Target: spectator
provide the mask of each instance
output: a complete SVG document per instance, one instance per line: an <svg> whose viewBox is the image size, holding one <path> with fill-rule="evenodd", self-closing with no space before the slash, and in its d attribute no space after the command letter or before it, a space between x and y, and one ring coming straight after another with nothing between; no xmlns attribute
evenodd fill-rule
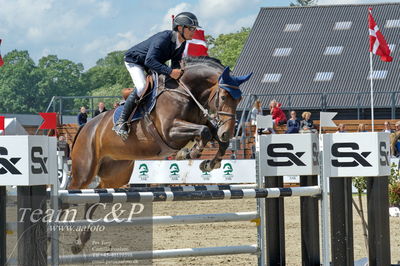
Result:
<svg viewBox="0 0 400 266"><path fill-rule="evenodd" d="M295 111L291 111L290 116L292 117L288 120L287 125L287 129L286 133L288 134L299 133L300 127L300 123L296 116L296 112Z"/></svg>
<svg viewBox="0 0 400 266"><path fill-rule="evenodd" d="M286 115L284 113L281 108L281 104L276 101L277 100L272 100L270 103L270 113L272 116L273 121L274 125L278 125L279 126L285 124L287 121Z"/></svg>
<svg viewBox="0 0 400 266"><path fill-rule="evenodd" d="M366 125L361 123L362 124L359 124L357 131L358 132L367 132L366 127Z"/></svg>
<svg viewBox="0 0 400 266"><path fill-rule="evenodd" d="M104 102L99 102L98 105L98 109L95 111L94 116L96 116L102 113L107 111L107 108L106 110Z"/></svg>
<svg viewBox="0 0 400 266"><path fill-rule="evenodd" d="M394 131L393 129L392 131L391 125L389 121L385 121L384 124L384 130L383 128L382 132L391 133L395 132Z"/></svg>
<svg viewBox="0 0 400 266"><path fill-rule="evenodd" d="M115 109L119 107L120 105L119 101L115 101L113 104L113 108Z"/></svg>
<svg viewBox="0 0 400 266"><path fill-rule="evenodd" d="M78 122L79 126L82 126L86 124L87 122L87 116L86 109L83 105L80 109L80 112L77 117Z"/></svg>
<svg viewBox="0 0 400 266"><path fill-rule="evenodd" d="M391 152L392 156L399 157L400 157L400 121L397 121L395 125L395 131L392 133L390 135Z"/></svg>
<svg viewBox="0 0 400 266"><path fill-rule="evenodd" d="M339 124L339 127L338 125L336 133L345 133L346 132L345 129L345 125L343 124Z"/></svg>
<svg viewBox="0 0 400 266"><path fill-rule="evenodd" d="M262 107L261 106L261 102L260 100L256 100L251 111L251 118L250 116L251 125L255 125L256 121L257 114L258 115L263 115Z"/></svg>
<svg viewBox="0 0 400 266"><path fill-rule="evenodd" d="M318 131L314 128L313 122L311 119L311 113L309 112L303 112L302 115L303 120L301 121L300 122L300 133L314 133Z"/></svg>
<svg viewBox="0 0 400 266"><path fill-rule="evenodd" d="M60 151L64 151L64 159L69 159L70 155L70 149L65 137L66 136L60 135L57 144L57 150Z"/></svg>

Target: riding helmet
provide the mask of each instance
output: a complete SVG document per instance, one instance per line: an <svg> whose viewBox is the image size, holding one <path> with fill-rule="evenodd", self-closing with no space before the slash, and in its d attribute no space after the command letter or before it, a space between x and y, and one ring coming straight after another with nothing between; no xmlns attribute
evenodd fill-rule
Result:
<svg viewBox="0 0 400 266"><path fill-rule="evenodd" d="M175 16L173 23L173 30L175 30L176 31L178 26L185 26L192 27L190 26L196 27L200 27L198 23L197 17L192 13L190 12L182 12Z"/></svg>

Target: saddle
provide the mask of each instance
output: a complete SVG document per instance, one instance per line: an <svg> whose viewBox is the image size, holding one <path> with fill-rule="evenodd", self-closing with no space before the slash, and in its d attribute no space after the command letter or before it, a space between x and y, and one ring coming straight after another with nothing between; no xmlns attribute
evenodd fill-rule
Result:
<svg viewBox="0 0 400 266"><path fill-rule="evenodd" d="M152 73L154 74L146 76L146 85L136 107L133 111L130 117L129 121L132 122L143 118L146 113L150 113L154 107L156 102L156 98L158 90L158 74ZM123 102L119 107L115 109L113 119L115 124L121 114L124 107ZM126 88L121 91L122 97L126 100L130 93L132 92L133 88Z"/></svg>

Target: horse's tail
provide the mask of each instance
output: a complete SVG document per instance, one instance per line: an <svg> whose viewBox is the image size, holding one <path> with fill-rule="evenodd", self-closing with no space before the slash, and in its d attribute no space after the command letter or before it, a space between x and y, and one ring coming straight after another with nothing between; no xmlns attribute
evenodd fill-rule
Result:
<svg viewBox="0 0 400 266"><path fill-rule="evenodd" d="M71 154L73 149L73 148L78 136L81 131L83 127L84 126L80 126L77 132L77 133L74 138L71 149Z"/></svg>

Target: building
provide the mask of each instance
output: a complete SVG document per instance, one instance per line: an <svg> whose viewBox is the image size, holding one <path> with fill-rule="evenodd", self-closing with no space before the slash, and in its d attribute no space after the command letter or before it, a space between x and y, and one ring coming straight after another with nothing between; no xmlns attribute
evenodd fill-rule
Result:
<svg viewBox="0 0 400 266"><path fill-rule="evenodd" d="M245 95L258 94L264 108L268 108L269 101L275 99L281 102L284 110L309 110L315 113L314 119L318 119L318 112L322 110L340 112L336 119L370 119L370 69L368 15L368 7L372 7L374 17L392 51L393 62L385 63L377 56L373 54L373 73L375 118L379 119L392 118L400 118L400 54L398 45L400 33L400 3L390 4L317 6L305 7L261 8L248 39L238 60L234 72L235 76L254 72L253 77L241 87ZM240 104L239 109L245 108L246 98Z"/></svg>

